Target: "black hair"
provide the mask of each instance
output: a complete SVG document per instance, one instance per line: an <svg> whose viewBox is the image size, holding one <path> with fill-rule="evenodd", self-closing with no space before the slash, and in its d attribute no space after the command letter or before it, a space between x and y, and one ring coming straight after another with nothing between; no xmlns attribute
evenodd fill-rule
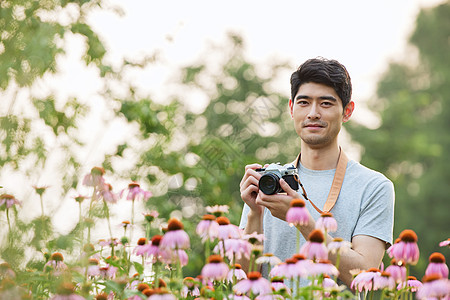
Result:
<svg viewBox="0 0 450 300"><path fill-rule="evenodd" d="M302 84L310 82L323 84L332 88L333 88L342 101L343 108L350 102L352 91L351 78L346 68L336 60L331 60L319 57L308 60L298 67L298 68L291 76L290 82L291 84L291 98L294 102L294 98Z"/></svg>

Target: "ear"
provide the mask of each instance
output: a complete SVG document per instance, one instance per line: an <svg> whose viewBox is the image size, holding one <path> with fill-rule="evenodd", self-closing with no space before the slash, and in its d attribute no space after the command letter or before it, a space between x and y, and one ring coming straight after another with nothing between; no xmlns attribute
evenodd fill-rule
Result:
<svg viewBox="0 0 450 300"><path fill-rule="evenodd" d="M291 117L292 120L293 118L293 104L292 99L289 99L289 106Z"/></svg>
<svg viewBox="0 0 450 300"><path fill-rule="evenodd" d="M344 110L343 119L343 123L348 122L353 112L355 107L355 103L352 101L350 101L347 105Z"/></svg>

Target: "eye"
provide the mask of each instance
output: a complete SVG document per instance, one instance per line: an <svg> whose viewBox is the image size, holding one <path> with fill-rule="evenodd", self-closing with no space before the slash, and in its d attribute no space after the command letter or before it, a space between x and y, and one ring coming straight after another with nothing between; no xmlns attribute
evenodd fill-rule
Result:
<svg viewBox="0 0 450 300"><path fill-rule="evenodd" d="M309 102L308 101L303 99L299 99L298 101L297 99L297 104L303 106L308 105Z"/></svg>
<svg viewBox="0 0 450 300"><path fill-rule="evenodd" d="M333 105L333 103L329 101L325 101L320 104L323 106L328 107Z"/></svg>

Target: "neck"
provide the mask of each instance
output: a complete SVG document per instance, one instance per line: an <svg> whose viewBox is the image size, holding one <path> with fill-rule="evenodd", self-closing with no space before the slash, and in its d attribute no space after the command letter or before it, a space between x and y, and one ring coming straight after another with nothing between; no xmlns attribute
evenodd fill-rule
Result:
<svg viewBox="0 0 450 300"><path fill-rule="evenodd" d="M337 144L332 146L321 148L312 148L302 143L301 154L301 162L303 166L309 169L314 170L324 170L335 169L339 158L340 150L339 146Z"/></svg>

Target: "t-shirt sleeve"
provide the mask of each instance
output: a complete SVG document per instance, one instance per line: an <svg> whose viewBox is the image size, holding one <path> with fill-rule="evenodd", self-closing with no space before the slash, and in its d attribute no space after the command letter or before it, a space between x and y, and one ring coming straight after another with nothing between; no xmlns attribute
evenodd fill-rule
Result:
<svg viewBox="0 0 450 300"><path fill-rule="evenodd" d="M244 229L246 229L245 228L247 224L247 215L249 211L250 207L246 204L245 203L242 211L241 218L239 226L239 228Z"/></svg>
<svg viewBox="0 0 450 300"><path fill-rule="evenodd" d="M393 183L387 179L386 179L378 184L376 186L368 196L363 199L359 217L354 230L352 237L358 235L365 235L374 237L386 242L387 243L386 247L392 244L393 236L394 206L395 196Z"/></svg>

